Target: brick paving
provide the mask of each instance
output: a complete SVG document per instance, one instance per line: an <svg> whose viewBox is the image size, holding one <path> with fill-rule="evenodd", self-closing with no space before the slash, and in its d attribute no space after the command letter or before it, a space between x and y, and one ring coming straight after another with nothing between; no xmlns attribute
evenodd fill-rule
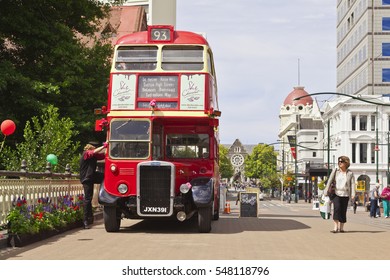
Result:
<svg viewBox="0 0 390 280"><path fill-rule="evenodd" d="M63 260L72 259L76 260L81 259L154 260L208 260L353 260L389 260L390 243L388 242L390 226L390 219L371 219L361 206L355 215L350 209L347 215L348 221L345 227L346 233L329 233L333 226L333 220L325 220L320 217L319 210L313 210L313 205L302 201L289 203L278 200L266 200L260 202L259 218L239 218L239 205L235 205L235 194L231 193L228 197L231 208L231 214L221 213L219 220L212 223L212 231L207 234L198 234L196 220L182 223L174 222L159 222L131 220L123 220L120 233L106 233L100 220L89 230L75 230L65 234L21 248L9 249L0 251L0 259L42 260L59 259ZM374 239L379 245L373 250L366 246Z"/></svg>

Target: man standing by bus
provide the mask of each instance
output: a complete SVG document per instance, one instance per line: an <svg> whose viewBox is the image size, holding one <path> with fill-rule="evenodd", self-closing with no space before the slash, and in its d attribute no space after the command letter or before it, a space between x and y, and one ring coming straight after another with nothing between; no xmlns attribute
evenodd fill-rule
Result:
<svg viewBox="0 0 390 280"><path fill-rule="evenodd" d="M93 223L92 201L94 188L94 183L100 184L103 180L103 173L96 171L97 165L97 161L105 158L105 149L107 146L107 142L102 146L97 148L90 143L84 147L84 151L80 159L80 181L83 185L84 191L84 219L83 223L85 229L90 229L89 225Z"/></svg>

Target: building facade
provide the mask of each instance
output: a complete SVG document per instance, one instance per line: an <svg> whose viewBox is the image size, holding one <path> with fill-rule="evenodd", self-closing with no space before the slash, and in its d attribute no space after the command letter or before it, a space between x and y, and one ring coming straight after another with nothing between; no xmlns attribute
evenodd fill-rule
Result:
<svg viewBox="0 0 390 280"><path fill-rule="evenodd" d="M322 176L327 173L324 164L324 140L323 123L320 109L316 101L306 92L302 86L296 86L293 91L288 94L281 107L279 116L280 120L279 135L278 134L280 145L278 159L278 168L284 176L286 173L295 174L295 182L290 182L293 187L297 186L296 190L302 193L312 192L312 177Z"/></svg>
<svg viewBox="0 0 390 280"><path fill-rule="evenodd" d="M242 183L247 181L247 178L245 176L245 158L252 153L253 149L256 145L252 145L248 144L246 145L242 144L240 140L236 139L233 143L234 144L229 145L223 144L227 149L228 147L228 152L227 156L231 163L234 171L234 174L232 178L230 178L230 183L232 183L236 181Z"/></svg>
<svg viewBox="0 0 390 280"><path fill-rule="evenodd" d="M388 184L389 156L390 103L388 97L390 93L390 0L337 0L337 87L334 97L325 105L323 117L325 138L325 145L329 152L325 154L325 161L335 167L338 156L343 155L349 156L351 160L351 168L354 172L357 179L364 180L366 185L365 192L369 191L377 182L384 184Z"/></svg>
<svg viewBox="0 0 390 280"><path fill-rule="evenodd" d="M121 3L121 7L142 7L146 13L147 25L169 25L176 26L176 0L122 0ZM108 0L104 0L101 2L109 2Z"/></svg>

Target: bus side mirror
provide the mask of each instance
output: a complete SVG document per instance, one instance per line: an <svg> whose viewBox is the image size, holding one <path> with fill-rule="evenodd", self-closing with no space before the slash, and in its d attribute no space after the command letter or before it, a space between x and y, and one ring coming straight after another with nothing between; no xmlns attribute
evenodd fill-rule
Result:
<svg viewBox="0 0 390 280"><path fill-rule="evenodd" d="M105 118L101 118L103 119L97 120L95 122L95 131L103 131L104 128L108 127L108 123L106 119Z"/></svg>

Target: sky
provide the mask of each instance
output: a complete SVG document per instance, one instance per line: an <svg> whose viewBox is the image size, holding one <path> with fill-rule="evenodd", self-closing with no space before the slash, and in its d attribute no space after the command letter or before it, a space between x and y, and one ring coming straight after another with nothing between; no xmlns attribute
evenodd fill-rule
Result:
<svg viewBox="0 0 390 280"><path fill-rule="evenodd" d="M307 93L324 92L334 92L336 88L336 0L198 0L194 1L184 0L177 0L176 9L176 29L197 32L204 32L213 51L217 75L219 102L219 108L221 112L219 133L221 144L232 144L237 138L244 144L273 143L278 139L280 109L287 95L298 85L304 86ZM318 98L314 96L321 107L326 97L322 96Z"/></svg>

